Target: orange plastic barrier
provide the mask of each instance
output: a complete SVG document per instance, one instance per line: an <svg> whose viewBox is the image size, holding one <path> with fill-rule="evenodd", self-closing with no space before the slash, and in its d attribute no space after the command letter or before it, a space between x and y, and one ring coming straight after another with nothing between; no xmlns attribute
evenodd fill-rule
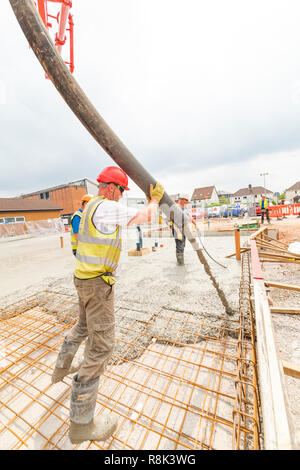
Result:
<svg viewBox="0 0 300 470"><path fill-rule="evenodd" d="M277 206L270 206L269 209L269 216L272 217L280 218L282 217L291 215L292 211L291 206L287 205L279 205Z"/></svg>
<svg viewBox="0 0 300 470"><path fill-rule="evenodd" d="M286 205L270 206L269 209L269 213L270 217L276 217L280 218L286 216L292 215L296 215L296 216L300 214L300 204L298 203L296 204Z"/></svg>
<svg viewBox="0 0 300 470"><path fill-rule="evenodd" d="M293 215L299 215L300 213L300 203L296 203L298 204L294 204L292 205Z"/></svg>

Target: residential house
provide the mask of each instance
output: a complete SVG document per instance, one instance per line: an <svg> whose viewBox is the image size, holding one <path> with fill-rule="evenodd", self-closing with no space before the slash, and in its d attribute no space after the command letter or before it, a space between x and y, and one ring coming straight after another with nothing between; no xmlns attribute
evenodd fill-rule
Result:
<svg viewBox="0 0 300 470"><path fill-rule="evenodd" d="M285 200L291 203L299 203L300 201L300 182L297 182L289 188L285 190Z"/></svg>
<svg viewBox="0 0 300 470"><path fill-rule="evenodd" d="M81 205L81 199L84 194L98 195L98 183L86 178L82 179L73 181L72 182L44 189L30 193L21 195L21 198L26 199L44 200L52 202L62 208L61 216L67 221L69 222L72 215Z"/></svg>
<svg viewBox="0 0 300 470"><path fill-rule="evenodd" d="M231 191L231 193L227 191L221 190L219 190L218 193L219 202L221 203L225 200L230 200L230 196L231 198L233 194Z"/></svg>
<svg viewBox="0 0 300 470"><path fill-rule="evenodd" d="M39 200L16 198L0 198L0 224L5 224L36 221L59 218L63 209L51 201Z"/></svg>
<svg viewBox="0 0 300 470"><path fill-rule="evenodd" d="M230 198L230 203L231 205L239 203L240 204L252 204L261 200L261 194L265 194L268 199L271 200L273 199L273 192L260 186L251 187L253 186L251 185L250 185L246 188L242 188L235 192Z"/></svg>
<svg viewBox="0 0 300 470"><path fill-rule="evenodd" d="M205 187L199 188L194 189L191 199L192 203L194 207L202 203L205 203L206 205L219 203L219 200L217 191L215 187L216 186L209 186Z"/></svg>

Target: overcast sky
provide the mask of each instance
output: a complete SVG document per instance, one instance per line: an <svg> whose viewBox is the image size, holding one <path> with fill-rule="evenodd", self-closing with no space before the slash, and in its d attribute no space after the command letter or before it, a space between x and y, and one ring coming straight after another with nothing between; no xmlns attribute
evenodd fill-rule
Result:
<svg viewBox="0 0 300 470"><path fill-rule="evenodd" d="M300 0L73 0L75 31L75 78L106 121L134 155L151 174L164 185L168 193L187 192L191 194L195 187L215 185L217 189L234 192L243 187L263 185L262 173L266 173L266 188L280 193L300 179ZM1 160L0 197L11 197L87 177L95 180L102 167L115 164L75 117L44 73L36 57L30 49L7 0L1 0L0 37L1 41L0 102L0 156ZM131 196L143 195L131 181Z"/></svg>

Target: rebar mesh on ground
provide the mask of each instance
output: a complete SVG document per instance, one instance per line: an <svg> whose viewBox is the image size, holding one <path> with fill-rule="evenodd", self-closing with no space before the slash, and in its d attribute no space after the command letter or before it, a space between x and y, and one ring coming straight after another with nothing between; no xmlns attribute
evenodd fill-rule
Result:
<svg viewBox="0 0 300 470"><path fill-rule="evenodd" d="M253 328L250 321L241 328L241 322L228 319L198 317L188 312L164 308L149 316L135 315L120 302L116 312L117 324L115 353L100 382L97 401L96 414L111 412L118 416L119 424L114 436L105 442L85 442L79 446L72 446L68 437L71 376L52 386L50 380L59 347L67 330L76 321L77 305L75 296L46 291L21 303L9 307L1 312L0 329L0 449L135 449L226 449L237 448L250 449L257 448L257 392L253 378L255 374L255 362L253 356Z"/></svg>

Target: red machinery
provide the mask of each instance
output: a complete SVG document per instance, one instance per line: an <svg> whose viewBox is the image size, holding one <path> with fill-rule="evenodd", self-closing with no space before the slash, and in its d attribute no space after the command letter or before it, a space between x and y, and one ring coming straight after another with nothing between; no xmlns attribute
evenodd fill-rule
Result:
<svg viewBox="0 0 300 470"><path fill-rule="evenodd" d="M64 61L69 67L72 74L74 70L74 54L73 31L74 24L73 21L73 17L70 12L72 5L72 0L36 0L35 3L43 22L50 34L49 29L53 27L53 32L55 32L54 41L56 48L61 55L62 48L68 40L69 43L69 61ZM55 20L57 24L57 29L56 33L51 21L51 19ZM64 34L68 31L68 37ZM68 22L68 28L66 27Z"/></svg>

